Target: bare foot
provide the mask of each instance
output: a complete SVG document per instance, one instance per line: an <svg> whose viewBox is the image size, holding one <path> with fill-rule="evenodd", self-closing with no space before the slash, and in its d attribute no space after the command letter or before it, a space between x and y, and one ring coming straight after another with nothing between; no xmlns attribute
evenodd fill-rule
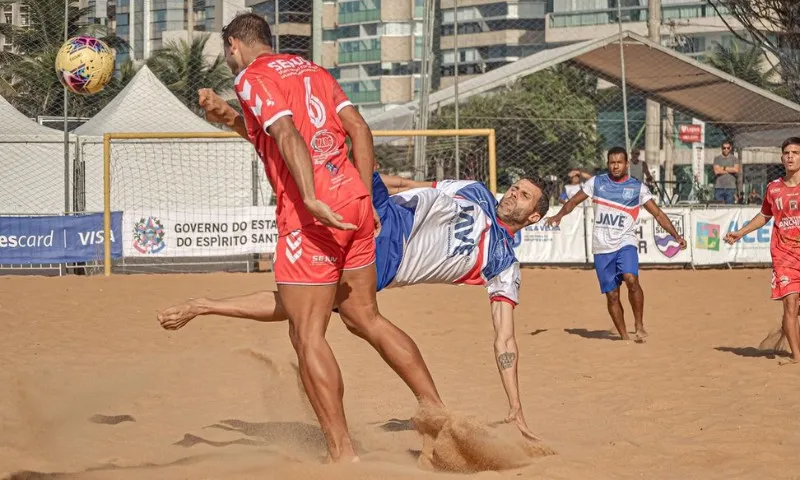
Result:
<svg viewBox="0 0 800 480"><path fill-rule="evenodd" d="M167 330L177 330L183 327L200 313L196 300L192 299L185 303L175 305L157 313L157 317L162 327Z"/></svg>
<svg viewBox="0 0 800 480"><path fill-rule="evenodd" d="M800 363L800 359L791 358L784 360L778 362L779 366L794 365L798 364Z"/></svg>
<svg viewBox="0 0 800 480"><path fill-rule="evenodd" d="M635 335L634 342L640 344L646 343L645 342L645 338L646 338L648 334L647 333L643 328L638 328L640 329L637 329L634 335Z"/></svg>
<svg viewBox="0 0 800 480"><path fill-rule="evenodd" d="M635 332L636 336L640 338L645 338L649 335L646 331L643 326L637 326Z"/></svg>
<svg viewBox="0 0 800 480"><path fill-rule="evenodd" d="M325 460L325 463L330 464L339 463L337 464L346 463L359 463L361 458L354 454L352 455L344 455L340 456L337 460L333 460L330 454L328 454Z"/></svg>

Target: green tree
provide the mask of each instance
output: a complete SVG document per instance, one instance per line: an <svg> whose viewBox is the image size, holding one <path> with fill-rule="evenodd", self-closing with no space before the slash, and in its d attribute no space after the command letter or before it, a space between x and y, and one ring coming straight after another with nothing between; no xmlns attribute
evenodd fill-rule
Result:
<svg viewBox="0 0 800 480"><path fill-rule="evenodd" d="M796 102L800 102L800 32L800 7L797 0L707 0L730 31L739 41L756 47L772 54L778 61L777 70L783 80L784 86L777 91ZM728 20L731 16L741 27Z"/></svg>
<svg viewBox="0 0 800 480"><path fill-rule="evenodd" d="M570 169L578 167L592 169L602 164L600 156L600 138L596 129L597 111L593 100L587 93L592 91L587 80L573 71L567 76L563 69L552 69L538 72L515 82L505 89L488 95L474 96L460 106L460 128L495 128L496 134L498 188L502 190L521 175L562 176ZM450 105L436 113L431 120L430 129L454 128L454 109ZM486 146L474 140L460 148L462 158L480 154ZM445 176L452 176L452 161L445 163Z"/></svg>
<svg viewBox="0 0 800 480"><path fill-rule="evenodd" d="M29 10L29 25L25 27L8 24L0 24L0 33L13 43L15 51L0 53L0 92L16 108L29 117L44 115L63 115L63 89L56 74L54 66L57 53L64 41L64 0L37 0L27 2ZM108 35L102 26L81 24L81 19L91 12L89 8L78 8L77 0L69 0L67 31L70 37L87 33L101 39L114 49L127 49L125 42L116 36ZM121 75L110 83L102 93L85 97L70 94L68 107L70 116L90 116L98 111L124 86L125 76ZM0 7L15 2L12 0L0 0Z"/></svg>
<svg viewBox="0 0 800 480"><path fill-rule="evenodd" d="M707 62L714 67L748 82L758 87L767 89L771 87L770 78L774 74L774 69L765 67L765 58L762 50L759 46L752 45L747 48L740 47L740 42L733 41L728 47L716 41L711 53L707 58Z"/></svg>
<svg viewBox="0 0 800 480"><path fill-rule="evenodd" d="M204 115L198 104L198 89L203 88L210 88L219 93L232 89L232 75L221 54L211 60L203 52L210 37L207 33L193 39L191 43L185 40L167 42L166 48L157 51L147 62L148 66L153 72L173 93L178 98L198 115Z"/></svg>

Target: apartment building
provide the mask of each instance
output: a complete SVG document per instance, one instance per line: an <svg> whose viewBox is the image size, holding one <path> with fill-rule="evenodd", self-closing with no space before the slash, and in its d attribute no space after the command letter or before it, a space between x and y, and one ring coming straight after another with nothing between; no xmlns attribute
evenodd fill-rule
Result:
<svg viewBox="0 0 800 480"><path fill-rule="evenodd" d="M0 15L0 23L6 24L10 24L22 27L27 27L30 23L30 11L27 2L17 1L18 2L7 3L3 4L0 8L2 15ZM15 47L10 39L0 33L0 48L5 52L10 52L15 51Z"/></svg>
<svg viewBox="0 0 800 480"><path fill-rule="evenodd" d="M352 100L367 114L388 109L415 99L419 93L423 40L423 18L424 0L341 0L325 3L323 15L323 65L332 71ZM455 76L456 35L457 39L459 80L463 80L509 63L545 47L544 30L548 0L439 0L432 50L437 59L435 66L439 89L453 84ZM458 31L455 35L456 9L458 16Z"/></svg>
<svg viewBox="0 0 800 480"><path fill-rule="evenodd" d="M545 18L552 1L542 0L520 0L504 1L482 0L441 0L442 20L440 29L441 39L441 88L454 84L455 72L455 54L457 40L459 81L490 71L546 48L545 37ZM458 26L457 39L455 33L456 18Z"/></svg>
<svg viewBox="0 0 800 480"><path fill-rule="evenodd" d="M545 38L548 45L554 46L612 35L618 31L618 20L623 24L622 28L647 37L648 0L553 0L553 9L547 16ZM661 0L661 43L687 55L702 59L713 47L716 42L727 45L736 40L734 36L712 6L703 0ZM730 16L726 21L734 26L739 24Z"/></svg>

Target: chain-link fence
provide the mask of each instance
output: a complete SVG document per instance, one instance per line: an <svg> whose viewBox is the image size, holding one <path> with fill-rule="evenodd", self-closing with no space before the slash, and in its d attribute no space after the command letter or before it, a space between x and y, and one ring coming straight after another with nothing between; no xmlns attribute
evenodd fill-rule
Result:
<svg viewBox="0 0 800 480"><path fill-rule="evenodd" d="M102 134L110 132L217 132L219 128L206 122L197 104L197 89L210 86L233 104L232 76L222 57L221 27L245 9L264 16L272 26L274 50L315 59L331 72L374 129L495 129L497 187L501 191L522 175L539 175L546 180L554 205L570 196L584 179L603 170L608 149L617 145L631 150L631 174L650 184L662 204L719 202L758 203L766 184L783 173L778 148L782 140L800 129L795 83L787 80L787 61L796 49L779 30L793 31L787 23L759 37L742 26L728 30L741 2L661 0L660 40L647 43L647 0L631 0L583 10L569 2L525 0L483 2L471 0L77 0L0 0L0 104L6 124L0 128L2 162L7 162L0 186L0 215L75 215L101 210L98 177ZM376 156L383 170L416 177L488 180L490 167L485 137L400 137L376 142ZM114 79L100 93L88 96L66 95L54 71L54 59L65 38L85 33L105 40L116 52ZM176 161L165 149L152 149L140 155L140 170L150 162ZM259 168L242 188L251 192L253 181L264 184L259 205L269 204L270 191ZM633 31L620 49L620 29ZM774 39L783 51L763 46ZM732 141L732 150L721 150L724 140ZM70 135L64 140L64 113Z"/></svg>

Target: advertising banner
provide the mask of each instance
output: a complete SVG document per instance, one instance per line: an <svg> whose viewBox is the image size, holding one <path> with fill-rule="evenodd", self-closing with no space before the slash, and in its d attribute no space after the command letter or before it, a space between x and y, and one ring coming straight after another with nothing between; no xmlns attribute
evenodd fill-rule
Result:
<svg viewBox="0 0 800 480"><path fill-rule="evenodd" d="M516 240L517 244L515 251L518 260L522 263L586 263L586 258L584 224L584 208L578 207L569 215L564 218L558 227L546 227L543 220L536 224L526 227L517 233ZM550 208L546 217L553 216L560 210L560 206Z"/></svg>
<svg viewBox="0 0 800 480"><path fill-rule="evenodd" d="M102 259L104 255L104 237L103 214L88 214L84 215L52 216L0 217L0 264L36 264L85 262ZM112 242L112 258L122 257L121 232L122 212L112 212L111 238Z"/></svg>
<svg viewBox="0 0 800 480"><path fill-rule="evenodd" d="M763 227L747 235L741 239L733 246L726 244L723 239L727 233L737 230L746 224L759 212L759 208L745 207L741 208L709 209L693 209L693 236L694 260L696 265L710 265L730 263L771 263L769 247L773 223L772 219Z"/></svg>
<svg viewBox="0 0 800 480"><path fill-rule="evenodd" d="M124 213L122 224L124 252L125 257L160 256L166 257L223 256L274 252L278 237L274 207L268 206L182 211L132 210Z"/></svg>

